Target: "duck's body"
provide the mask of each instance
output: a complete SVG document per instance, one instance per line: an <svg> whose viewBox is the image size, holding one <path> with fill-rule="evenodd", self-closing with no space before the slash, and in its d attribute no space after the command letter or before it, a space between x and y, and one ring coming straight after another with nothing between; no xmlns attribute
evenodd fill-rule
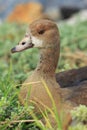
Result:
<svg viewBox="0 0 87 130"><path fill-rule="evenodd" d="M84 82L87 81L87 73L86 75L87 71L87 66L84 66L86 67L82 67L77 69L72 69L70 70L57 73L56 74L56 80L60 85L61 87L66 88L64 87L69 87L73 88L73 86L77 86L77 87Z"/></svg>
<svg viewBox="0 0 87 130"><path fill-rule="evenodd" d="M59 96L60 94L56 87L58 86L59 88L59 85L57 83L53 84L55 83L51 80L54 78L50 79L49 78L46 82L46 79L40 76L39 75L37 72L35 72L31 75L33 76L28 77L30 78L26 80L21 88L20 94L19 97L22 104L24 104L28 93L29 93L29 89L30 91L30 95L28 101L27 99L28 104L33 101L37 103L38 106L42 108L47 107L52 108L52 102L48 94L47 95L47 91L45 87L44 88L44 83L42 82L45 82L49 90L54 98L55 103L59 109L58 105L59 106L58 102L57 104L58 100L60 101L60 96ZM29 83L31 84L28 84ZM26 85L27 84L29 85Z"/></svg>
<svg viewBox="0 0 87 130"><path fill-rule="evenodd" d="M43 82L45 82L54 100L58 111L62 110L61 109L61 103L64 108L69 109L79 104L82 104L87 105L87 94L86 96L87 90L87 81L85 85L79 85L79 87L72 87L72 90L69 86L65 88L61 88L59 84L56 82L55 73L59 57L60 47L60 41L58 29L56 24L53 22L49 20L39 20L34 22L29 26L29 30L25 37L16 47L12 49L12 52L16 52L24 50L28 48L31 48L36 47L40 49L40 59L38 64L35 70L31 76L25 81L20 90L20 101L24 104L26 99L29 104L32 101L38 102L39 103L39 107L43 106L52 107L52 102L50 96L47 92L46 86L45 88ZM63 81L61 80L60 84L62 84ZM67 79L67 75L65 75L66 80ZM31 91L30 93L30 97L29 95L29 91ZM77 76L78 78L78 75ZM65 106L67 107L64 107Z"/></svg>
<svg viewBox="0 0 87 130"><path fill-rule="evenodd" d="M56 79L58 83L59 83L62 88L67 88L71 90L72 91L68 98L69 100L75 103L76 103L76 105L82 104L87 106L87 73L86 75L87 71L87 67L81 67L83 68L68 70L70 71L59 72L61 73L56 74Z"/></svg>

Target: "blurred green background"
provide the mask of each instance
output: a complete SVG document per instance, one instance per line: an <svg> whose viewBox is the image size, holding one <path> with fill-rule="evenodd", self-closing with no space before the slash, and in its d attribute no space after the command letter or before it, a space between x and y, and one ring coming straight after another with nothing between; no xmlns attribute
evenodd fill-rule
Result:
<svg viewBox="0 0 87 130"><path fill-rule="evenodd" d="M34 109L31 107L26 107L21 106L18 100L18 96L20 85L32 72L35 68L37 64L37 62L39 58L39 53L38 49L34 48L27 50L26 51L14 54L11 54L11 48L18 44L18 43L24 36L28 26L28 20L21 22L9 21L6 16L6 19L2 20L0 17L1 22L0 25L0 129L3 130L39 130L39 129L36 124L32 123L13 123L13 126L10 122L14 120L24 120L31 119L31 116L29 116L29 109ZM87 12L80 10L80 12L73 16L71 14L68 19L64 19L62 14L61 10L58 12L61 12L58 16L53 19L56 23L58 26L60 34L60 49L61 49L60 53L60 57L58 65L56 72L58 72L71 69L72 68L78 68L83 66L87 66L87 23L86 16ZM79 127L75 129L71 128L70 130L86 130L87 127L83 129L83 126ZM23 16L22 19L23 21L25 17L25 13L23 15L19 13L17 18L21 19L20 15ZM16 18L16 16L12 15L11 18ZM43 12L41 12L41 13L43 17ZM15 12L14 10L13 12L9 12L11 13ZM19 6L16 8L19 9ZM48 12L47 17L48 15L50 16ZM53 11L54 13L55 14L55 11ZM59 14L57 11L56 13ZM24 7L24 5L21 6ZM31 9L33 8L34 10L33 6Z"/></svg>

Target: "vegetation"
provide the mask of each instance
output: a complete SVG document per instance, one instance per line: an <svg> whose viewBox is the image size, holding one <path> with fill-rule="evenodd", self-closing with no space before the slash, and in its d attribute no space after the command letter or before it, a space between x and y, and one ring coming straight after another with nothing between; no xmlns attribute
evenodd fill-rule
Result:
<svg viewBox="0 0 87 130"><path fill-rule="evenodd" d="M26 77L30 75L32 71L36 66L36 65L38 58L38 51L37 49L33 49L27 50L23 52L14 54L13 56L9 50L13 47L20 41L24 34L27 27L26 25L19 25L15 23L13 24L8 23L4 23L0 25L0 129L3 130L29 130L39 130L41 127L41 130L48 130L48 128L44 127L44 126L40 120L39 121L40 115L37 116L34 114L29 115L33 109L33 106L29 106L25 105L24 107L20 105L19 101L18 100L18 96L20 85L26 78ZM87 31L86 27L87 25L87 21L83 22L70 26L66 24L59 25L60 34L61 38L61 56L58 67L57 71L59 71L72 68L76 68L85 65L87 65L87 59L86 55L87 47ZM70 127L70 129L68 130L86 130L87 128L81 124L77 124L76 128ZM79 123L81 120L82 122L80 113L79 112L79 117L74 113L72 114L74 114L76 118L80 119ZM50 129L51 127L49 121L47 123L49 127ZM87 115L87 108L85 108L85 112ZM61 130L61 124L60 127L58 130ZM41 116L44 116L43 112ZM32 117L34 118L32 120L31 116ZM47 120L47 115L46 118Z"/></svg>

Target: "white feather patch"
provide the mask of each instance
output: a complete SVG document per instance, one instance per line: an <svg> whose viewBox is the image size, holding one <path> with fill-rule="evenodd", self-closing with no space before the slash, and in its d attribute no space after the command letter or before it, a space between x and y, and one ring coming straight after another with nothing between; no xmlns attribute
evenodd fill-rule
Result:
<svg viewBox="0 0 87 130"><path fill-rule="evenodd" d="M32 42L34 45L34 47L42 47L43 41L33 36L31 36L32 40Z"/></svg>

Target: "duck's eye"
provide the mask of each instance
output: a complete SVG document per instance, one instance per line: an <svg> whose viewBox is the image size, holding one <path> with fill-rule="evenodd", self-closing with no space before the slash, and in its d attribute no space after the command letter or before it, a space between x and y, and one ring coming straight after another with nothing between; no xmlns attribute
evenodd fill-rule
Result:
<svg viewBox="0 0 87 130"><path fill-rule="evenodd" d="M27 42L22 42L22 45L25 45L26 43Z"/></svg>
<svg viewBox="0 0 87 130"><path fill-rule="evenodd" d="M44 34L45 30L41 30L37 32L41 35L42 34Z"/></svg>

